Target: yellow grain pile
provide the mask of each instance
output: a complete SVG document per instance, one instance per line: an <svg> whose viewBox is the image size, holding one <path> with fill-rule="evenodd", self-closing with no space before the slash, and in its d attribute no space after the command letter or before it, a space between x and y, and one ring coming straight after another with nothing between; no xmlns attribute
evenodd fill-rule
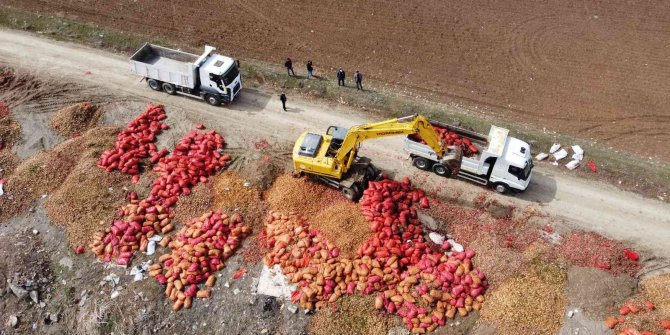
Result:
<svg viewBox="0 0 670 335"><path fill-rule="evenodd" d="M259 232L264 219L267 214L267 207L261 198L261 193L257 186L252 184L234 172L226 172L213 178L212 183L213 202L212 209L230 213L239 212L242 216L246 223L251 229L253 233Z"/></svg>
<svg viewBox="0 0 670 335"><path fill-rule="evenodd" d="M29 208L33 201L42 195L48 195L58 189L78 163L81 158L97 158L104 148L111 146L114 141L118 128L110 127L103 127L88 131L82 136L68 140L48 151L41 152L22 162L8 179L4 186L5 196L0 197L0 222L5 220Z"/></svg>
<svg viewBox="0 0 670 335"><path fill-rule="evenodd" d="M50 126L58 133L63 136L69 137L90 129L96 126L103 113L102 109L95 105L89 102L83 102L66 107L59 110L53 115L50 121Z"/></svg>
<svg viewBox="0 0 670 335"><path fill-rule="evenodd" d="M327 238L331 242L338 246L343 257L353 259L360 245L372 235L368 223L357 204L347 201L339 201L332 205L325 207L310 220L311 226L322 232Z"/></svg>
<svg viewBox="0 0 670 335"><path fill-rule="evenodd" d="M211 210L213 202L213 195L211 183L200 183L193 188L191 194L187 196L185 195L180 196L176 206L173 212L175 215L174 221L183 224L188 223L191 219Z"/></svg>
<svg viewBox="0 0 670 335"><path fill-rule="evenodd" d="M567 271L556 266L539 261L535 261L530 267L526 269L527 273L505 280L493 291L487 293L487 300L480 312L482 319L495 325L499 334L556 334L561 327L564 312L568 301L565 292L567 277Z"/></svg>
<svg viewBox="0 0 670 335"><path fill-rule="evenodd" d="M670 273L665 274L649 278L641 282L642 293L651 301L655 304L657 310L666 318L670 318Z"/></svg>
<svg viewBox="0 0 670 335"><path fill-rule="evenodd" d="M344 297L338 300L337 307L335 311L329 308L319 311L310 319L308 327L310 335L330 335L334 334L345 335L357 335L361 334L372 335L386 335L391 325L391 320L382 313L374 310L374 296L369 296L354 295Z"/></svg>
<svg viewBox="0 0 670 335"><path fill-rule="evenodd" d="M103 230L109 226L117 209L121 207L126 201L126 192L122 189L131 185L129 177L118 172L109 173L96 166L97 158L93 157L82 158L60 187L51 194L45 204L49 218L57 225L64 226L71 246L81 245L86 246L95 232Z"/></svg>
<svg viewBox="0 0 670 335"><path fill-rule="evenodd" d="M344 199L336 190L330 189L325 186L312 181L305 177L301 178L296 178L289 174L284 174L277 178L270 189L265 193L265 197L272 209L283 213L298 212L310 220L315 215L326 207L338 201Z"/></svg>

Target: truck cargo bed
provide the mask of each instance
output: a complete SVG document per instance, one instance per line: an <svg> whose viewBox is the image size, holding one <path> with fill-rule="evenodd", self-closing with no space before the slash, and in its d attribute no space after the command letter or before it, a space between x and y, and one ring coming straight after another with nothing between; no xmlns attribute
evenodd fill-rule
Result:
<svg viewBox="0 0 670 335"><path fill-rule="evenodd" d="M195 63L198 59L197 55L158 46L147 43L130 58L133 72L139 75L169 83L190 88L194 88L195 84Z"/></svg>

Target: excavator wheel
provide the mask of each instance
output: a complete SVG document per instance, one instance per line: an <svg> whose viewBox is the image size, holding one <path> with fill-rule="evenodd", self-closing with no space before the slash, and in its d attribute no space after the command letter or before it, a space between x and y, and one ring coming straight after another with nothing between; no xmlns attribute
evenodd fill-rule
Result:
<svg viewBox="0 0 670 335"><path fill-rule="evenodd" d="M353 201L357 201L361 195L358 185L354 184L349 188L345 187L344 186L341 190L345 197L350 200Z"/></svg>
<svg viewBox="0 0 670 335"><path fill-rule="evenodd" d="M430 170L431 166L431 165L428 159L421 157L415 157L412 161L413 165L418 168L422 170Z"/></svg>
<svg viewBox="0 0 670 335"><path fill-rule="evenodd" d="M376 180L378 174L375 168L371 165L369 165L366 170L366 177L368 181L372 181Z"/></svg>

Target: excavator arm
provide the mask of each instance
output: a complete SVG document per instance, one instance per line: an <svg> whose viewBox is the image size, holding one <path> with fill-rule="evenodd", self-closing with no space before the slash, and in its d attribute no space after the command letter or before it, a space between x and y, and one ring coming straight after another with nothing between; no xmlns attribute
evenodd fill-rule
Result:
<svg viewBox="0 0 670 335"><path fill-rule="evenodd" d="M340 164L349 168L354 157L359 144L365 140L393 136L415 134L419 135L437 154L440 159L447 150L444 143L428 120L423 116L416 114L410 116L369 124L355 126L349 129L334 159Z"/></svg>

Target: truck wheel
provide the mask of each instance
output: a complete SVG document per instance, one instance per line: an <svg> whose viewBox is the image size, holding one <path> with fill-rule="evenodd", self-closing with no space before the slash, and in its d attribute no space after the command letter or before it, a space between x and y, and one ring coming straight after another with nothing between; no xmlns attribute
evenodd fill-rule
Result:
<svg viewBox="0 0 670 335"><path fill-rule="evenodd" d="M509 186L503 183L496 183L492 185L493 188L497 193L504 194L508 193L510 189Z"/></svg>
<svg viewBox="0 0 670 335"><path fill-rule="evenodd" d="M449 177L451 174L451 170L447 167L441 164L435 164L433 167L433 171L436 175L444 177Z"/></svg>
<svg viewBox="0 0 670 335"><path fill-rule="evenodd" d="M176 90L175 86L169 83L163 83L162 87L165 92L170 95L172 95L176 94Z"/></svg>
<svg viewBox="0 0 670 335"><path fill-rule="evenodd" d="M412 162L414 166L422 170L429 170L431 166L431 164L428 159L421 157L415 157Z"/></svg>
<svg viewBox="0 0 670 335"><path fill-rule="evenodd" d="M160 91L161 90L161 86L159 82L160 81L158 81L154 79L148 79L147 82L149 87L154 90L156 91Z"/></svg>
<svg viewBox="0 0 670 335"><path fill-rule="evenodd" d="M346 198L352 201L357 201L360 196L360 192L359 187L355 184L350 187L351 188L344 187L342 188L342 192Z"/></svg>
<svg viewBox="0 0 670 335"><path fill-rule="evenodd" d="M208 103L213 106L218 106L222 103L221 102L220 98L214 95L208 94L205 98Z"/></svg>

